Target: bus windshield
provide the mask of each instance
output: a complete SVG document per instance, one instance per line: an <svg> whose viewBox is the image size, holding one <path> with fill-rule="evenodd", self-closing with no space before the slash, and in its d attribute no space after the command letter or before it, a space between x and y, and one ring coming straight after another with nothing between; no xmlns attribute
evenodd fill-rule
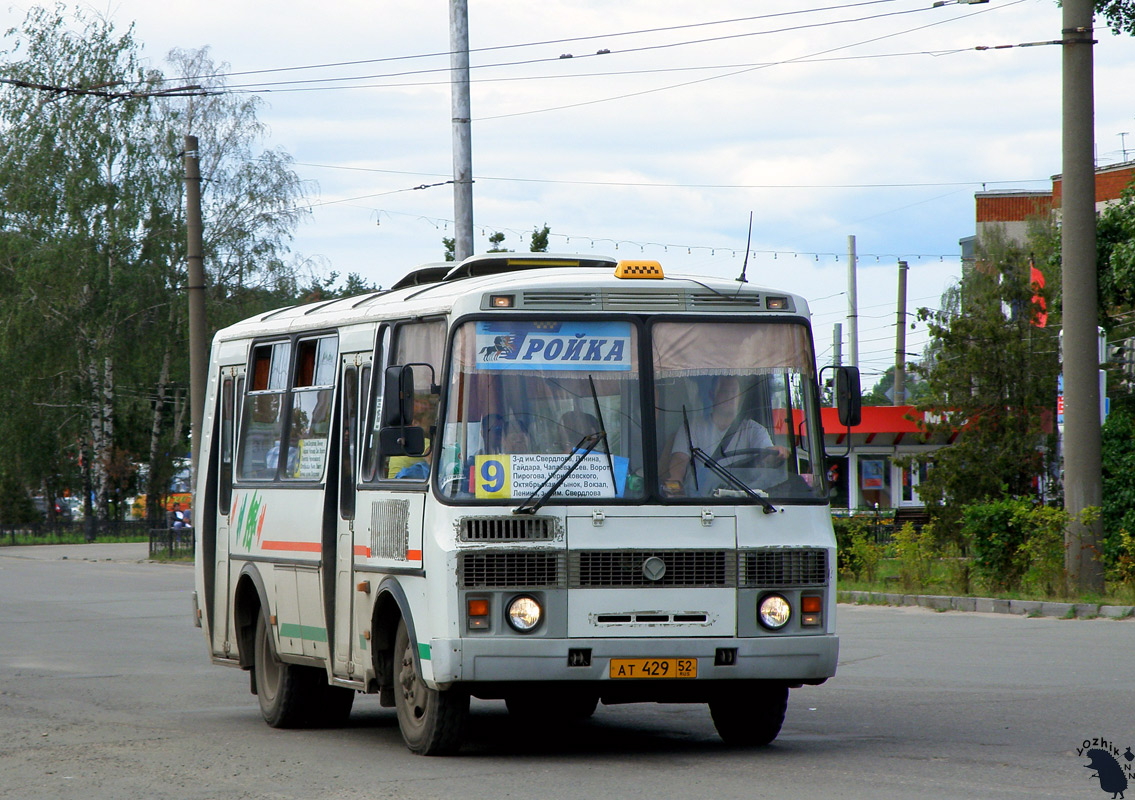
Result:
<svg viewBox="0 0 1135 800"><path fill-rule="evenodd" d="M822 474L822 438L819 432L813 358L807 328L803 324L756 322L663 321L651 326L655 399L654 417L659 457L659 491L666 497L730 498L736 500L752 492L780 500L816 500L825 497Z"/></svg>
<svg viewBox="0 0 1135 800"><path fill-rule="evenodd" d="M524 321L510 319L467 322L455 330L438 484L443 496L518 503L567 474L552 498L639 498L643 497L640 377L637 328L630 320ZM605 439L596 443L594 435L606 431Z"/></svg>
<svg viewBox="0 0 1135 800"><path fill-rule="evenodd" d="M775 500L823 501L822 453L815 390L814 364L807 325L764 321L658 320L648 326L651 363L639 364L639 326L631 320L521 320L510 318L464 322L454 334L437 485L442 495L460 501L490 501L518 505L535 494L554 500L588 499L641 500L649 493L671 502L753 503L755 494ZM641 380L653 380L653 402L644 416Z"/></svg>

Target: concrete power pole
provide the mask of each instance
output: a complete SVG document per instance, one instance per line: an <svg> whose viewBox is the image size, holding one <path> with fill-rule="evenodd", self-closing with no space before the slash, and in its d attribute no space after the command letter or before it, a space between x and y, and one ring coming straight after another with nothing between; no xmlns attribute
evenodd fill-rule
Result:
<svg viewBox="0 0 1135 800"><path fill-rule="evenodd" d="M856 239L854 235L848 235L848 325L849 353L849 365L855 367L859 367L857 300L856 270L857 266L856 247Z"/></svg>
<svg viewBox="0 0 1135 800"><path fill-rule="evenodd" d="M467 0L450 0L451 89L454 201L455 214L454 255L455 261L459 262L473 255L473 219L471 145L471 115L469 77L469 45Z"/></svg>
<svg viewBox="0 0 1135 800"><path fill-rule="evenodd" d="M1092 525L1082 525L1078 517L1085 508L1102 506L1100 407L1098 369L1095 181L1094 158L1093 36L1093 0L1063 0L1063 57L1062 240L1064 391L1065 406L1064 451L1065 509L1073 519L1066 533L1066 569L1071 585L1079 590L1103 591L1102 567L1098 559L1102 537L1102 524L1098 520Z"/></svg>
<svg viewBox="0 0 1135 800"><path fill-rule="evenodd" d="M201 206L201 186L197 136L186 135L184 145L184 164L186 196L187 254L187 288L189 311L189 330L192 480L195 489L198 470L208 365L208 343L204 297L205 281L203 263L203 230Z"/></svg>
<svg viewBox="0 0 1135 800"><path fill-rule="evenodd" d="M905 357L907 282L908 265L906 261L900 260L898 266L897 328L896 333L895 367L893 389L893 406L905 405Z"/></svg>
<svg viewBox="0 0 1135 800"><path fill-rule="evenodd" d="M842 324L837 322L833 328L833 365L837 367L842 366ZM838 399L833 385L832 398L832 407L836 407Z"/></svg>

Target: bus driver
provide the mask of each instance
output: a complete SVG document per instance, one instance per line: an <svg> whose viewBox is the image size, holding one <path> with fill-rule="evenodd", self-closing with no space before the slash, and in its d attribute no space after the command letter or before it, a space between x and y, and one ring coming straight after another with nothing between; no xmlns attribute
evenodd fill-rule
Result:
<svg viewBox="0 0 1135 800"><path fill-rule="evenodd" d="M690 464L691 442L727 469L745 462L752 463L755 450L769 450L764 461L774 460L778 465L790 456L787 448L775 445L766 428L751 418L739 419L740 388L737 376L723 375L715 378L712 385L709 413L689 420L689 436L682 428L675 435L670 459L663 476L663 492L668 495L678 495L684 492L683 482Z"/></svg>

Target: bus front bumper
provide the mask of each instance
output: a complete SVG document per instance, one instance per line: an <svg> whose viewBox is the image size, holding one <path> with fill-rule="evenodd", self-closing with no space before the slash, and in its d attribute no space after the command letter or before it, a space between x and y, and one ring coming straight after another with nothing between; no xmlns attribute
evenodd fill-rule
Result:
<svg viewBox="0 0 1135 800"><path fill-rule="evenodd" d="M644 658L649 659L697 659L697 681L774 680L792 683L819 683L835 674L838 652L838 636L831 634L747 638L599 639L554 639L494 638L432 639L427 653L420 647L426 681L435 687L457 683L551 681L610 682L610 659Z"/></svg>

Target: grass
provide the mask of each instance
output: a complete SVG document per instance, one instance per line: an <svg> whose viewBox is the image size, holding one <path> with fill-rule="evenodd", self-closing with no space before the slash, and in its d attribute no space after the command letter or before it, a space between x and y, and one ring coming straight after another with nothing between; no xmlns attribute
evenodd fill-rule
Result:
<svg viewBox="0 0 1135 800"><path fill-rule="evenodd" d="M46 531L38 534L25 531L11 531L0 534L0 546L22 546L68 544L83 544L87 542L84 532L76 530L66 531ZM148 534L108 534L102 533L94 540L98 543L125 543L148 542L149 538Z"/></svg>
<svg viewBox="0 0 1135 800"><path fill-rule="evenodd" d="M856 580L844 574L839 575L837 584L840 591L862 591L882 593L984 597L1011 600L1030 600L1125 606L1135 605L1135 590L1113 587L1102 593L1067 594L1054 596L1022 590L1007 592L991 592L973 580L969 587L959 586L956 578L958 565L947 559L938 559L931 565L929 580L920 585L914 584L904 586L901 580L899 560L895 558L881 558L878 565L878 573L875 581Z"/></svg>

